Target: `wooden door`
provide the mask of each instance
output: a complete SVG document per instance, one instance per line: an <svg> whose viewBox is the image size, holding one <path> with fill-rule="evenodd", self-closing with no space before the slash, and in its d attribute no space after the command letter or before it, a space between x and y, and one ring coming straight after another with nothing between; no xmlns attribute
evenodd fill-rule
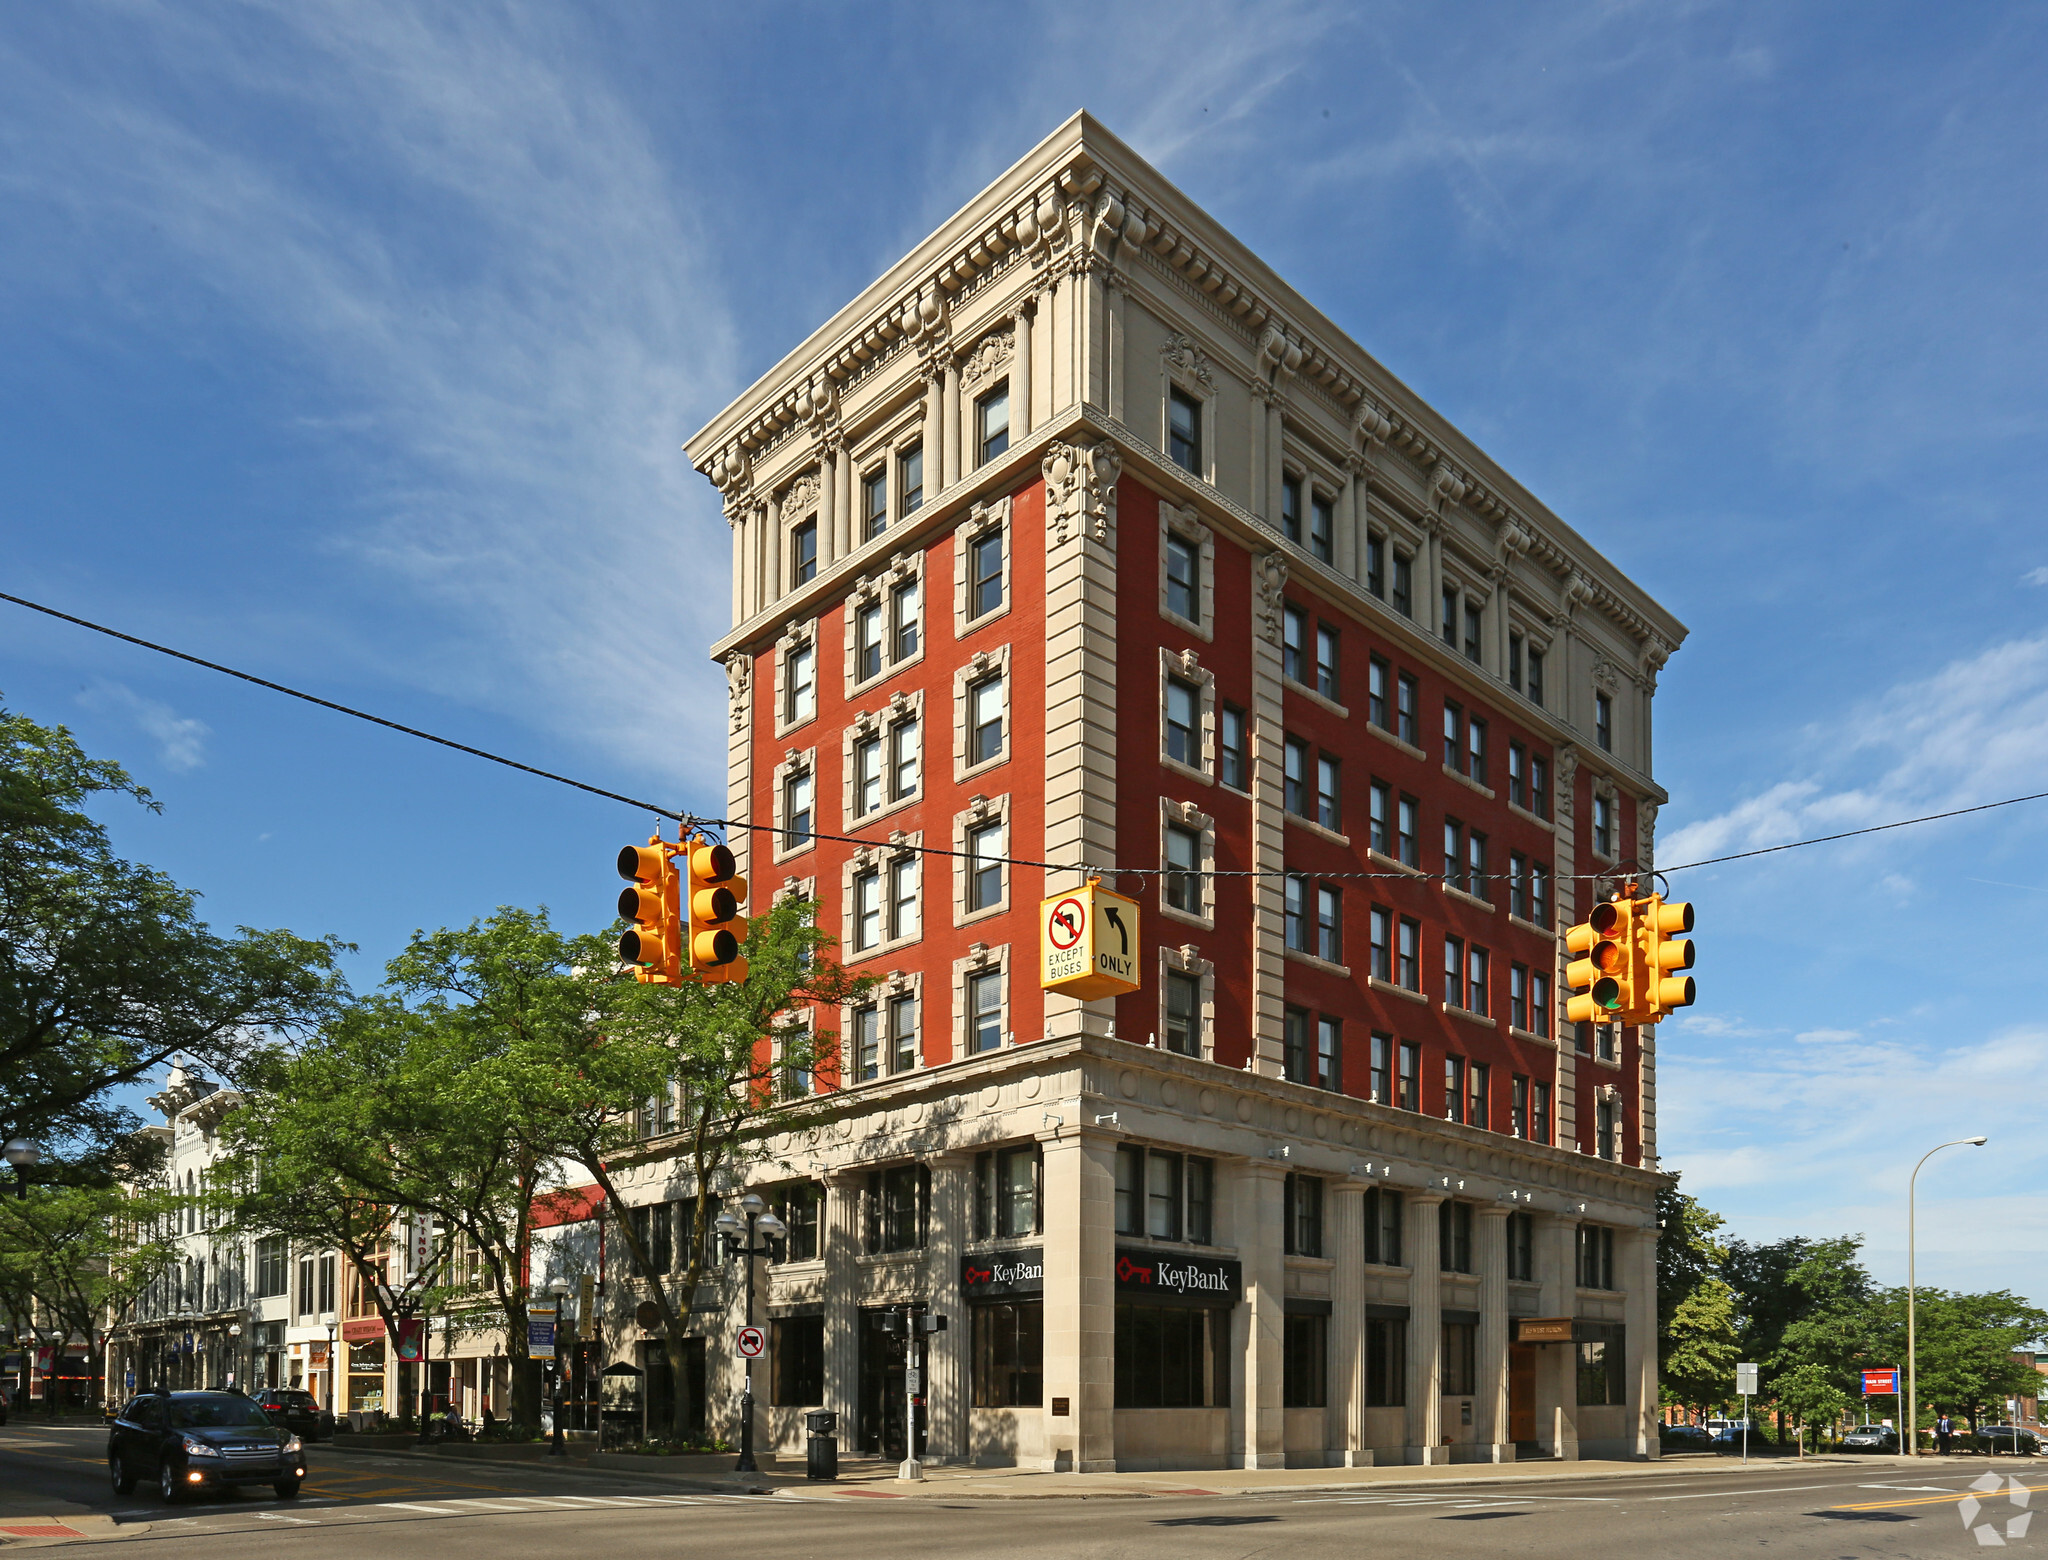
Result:
<svg viewBox="0 0 2048 1560"><path fill-rule="evenodd" d="M1537 1350L1532 1346L1517 1344L1509 1346L1509 1439L1518 1443L1534 1443L1537 1439L1536 1394L1536 1372Z"/></svg>

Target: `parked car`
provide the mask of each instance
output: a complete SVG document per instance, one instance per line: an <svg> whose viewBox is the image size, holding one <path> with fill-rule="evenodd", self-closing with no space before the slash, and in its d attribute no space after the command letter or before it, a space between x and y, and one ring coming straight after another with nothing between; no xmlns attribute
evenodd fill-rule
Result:
<svg viewBox="0 0 2048 1560"><path fill-rule="evenodd" d="M1843 1451L1897 1453L1900 1449L1900 1440L1897 1431L1890 1427L1878 1424L1866 1424L1855 1427L1841 1441Z"/></svg>
<svg viewBox="0 0 2048 1560"><path fill-rule="evenodd" d="M1708 1450L1713 1446L1713 1433L1703 1425L1685 1423L1660 1425L1660 1439L1665 1446L1675 1449L1687 1449Z"/></svg>
<svg viewBox="0 0 2048 1560"><path fill-rule="evenodd" d="M2027 1454L2037 1453L2040 1449L2040 1441L2037 1432L2028 1428L2005 1424L1981 1426L1978 1432L1979 1438L1987 1441L1992 1452L2006 1451Z"/></svg>
<svg viewBox="0 0 2048 1560"><path fill-rule="evenodd" d="M332 1412L319 1406L311 1393L303 1389L276 1388L257 1391L253 1399L275 1423L306 1440L329 1440L334 1436L335 1424Z"/></svg>
<svg viewBox="0 0 2048 1560"><path fill-rule="evenodd" d="M0 1425L5 1425L8 1419L10 1398L8 1388L0 1384Z"/></svg>
<svg viewBox="0 0 2048 1560"><path fill-rule="evenodd" d="M173 1502L188 1494L258 1483L269 1483L281 1499L297 1495L305 1470L301 1439L275 1424L257 1403L239 1393L200 1391L138 1395L125 1406L110 1430L108 1449L109 1471L115 1494L126 1496L141 1477L154 1477L163 1500Z"/></svg>
<svg viewBox="0 0 2048 1560"><path fill-rule="evenodd" d="M1707 1423L1714 1449L1722 1451L1741 1451L1744 1445L1744 1421L1737 1419L1710 1419ZM1761 1450L1766 1440L1763 1432L1753 1419L1748 1424L1747 1444L1751 1451Z"/></svg>

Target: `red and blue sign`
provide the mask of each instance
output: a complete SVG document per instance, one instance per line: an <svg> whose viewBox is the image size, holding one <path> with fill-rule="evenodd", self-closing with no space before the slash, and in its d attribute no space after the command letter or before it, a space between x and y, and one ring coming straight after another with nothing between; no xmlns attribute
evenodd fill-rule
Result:
<svg viewBox="0 0 2048 1560"><path fill-rule="evenodd" d="M1900 1392L1899 1381L1899 1371L1895 1368L1867 1369L1862 1372L1863 1386L1863 1396L1873 1396L1896 1395Z"/></svg>

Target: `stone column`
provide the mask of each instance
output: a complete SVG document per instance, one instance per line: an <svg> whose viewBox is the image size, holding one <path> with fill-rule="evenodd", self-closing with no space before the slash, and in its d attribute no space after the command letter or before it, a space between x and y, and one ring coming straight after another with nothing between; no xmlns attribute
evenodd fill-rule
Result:
<svg viewBox="0 0 2048 1560"><path fill-rule="evenodd" d="M1332 1182L1328 1185L1329 1199L1325 1228L1333 1261L1330 1342L1331 1392L1325 1441L1327 1466L1371 1466L1372 1456L1364 1440L1364 1365L1363 1184Z"/></svg>
<svg viewBox="0 0 2048 1560"><path fill-rule="evenodd" d="M963 412L960 368L948 355L944 370L942 401L943 425L942 454L944 465L941 488L950 488L962 475Z"/></svg>
<svg viewBox="0 0 2048 1560"><path fill-rule="evenodd" d="M1267 444L1266 474L1267 486L1267 514L1275 525L1279 526L1282 509L1282 486L1284 479L1284 419L1281 396L1276 382L1274 395L1266 406L1267 422L1265 431ZM1306 524L1306 512L1302 522Z"/></svg>
<svg viewBox="0 0 2048 1560"><path fill-rule="evenodd" d="M1334 555L1335 567L1346 579L1359 579L1358 514L1358 499L1359 479L1347 462L1345 478L1336 501Z"/></svg>
<svg viewBox="0 0 2048 1560"><path fill-rule="evenodd" d="M742 509L727 515L731 537L731 624L736 627L746 619L747 590L745 565L748 533L746 511Z"/></svg>
<svg viewBox="0 0 2048 1560"><path fill-rule="evenodd" d="M843 1170L825 1177L825 1226L824 1340L825 1358L824 1407L838 1412L841 1446L852 1446L858 1420L859 1277L857 1262L861 1235L860 1201L867 1181L864 1172Z"/></svg>
<svg viewBox="0 0 2048 1560"><path fill-rule="evenodd" d="M968 1319L959 1297L961 1257L971 1215L972 1157L963 1153L936 1155L928 1161L932 1177L929 1237L926 1252L926 1296L931 1312L948 1317L947 1331L929 1335L925 1341L929 1458L934 1461L963 1462L968 1455L968 1350L970 1346Z"/></svg>
<svg viewBox="0 0 2048 1560"><path fill-rule="evenodd" d="M1033 316L1037 304L1034 297L1025 301L1019 308L1015 317L1010 382L1011 444L1020 444L1028 435L1032 425L1033 374Z"/></svg>
<svg viewBox="0 0 2048 1560"><path fill-rule="evenodd" d="M1044 1144L1042 1176L1046 1205L1045 1229L1044 1404L1045 1441L1052 1468L1058 1471L1114 1472L1114 1221L1116 1136L1087 1129ZM1067 1403L1069 1414L1056 1417L1052 1411L1059 1400Z"/></svg>
<svg viewBox="0 0 2048 1560"><path fill-rule="evenodd" d="M842 442L836 463L837 488L834 505L837 522L836 558L848 556L859 546L854 509L855 462L852 450Z"/></svg>
<svg viewBox="0 0 2048 1560"><path fill-rule="evenodd" d="M1661 1454L1657 1426L1659 1391L1657 1372L1656 1231L1654 1227L1616 1230L1617 1268L1628 1288L1625 1306L1625 1375L1628 1404L1627 1431L1634 1457L1654 1459Z"/></svg>
<svg viewBox="0 0 2048 1560"><path fill-rule="evenodd" d="M1576 1349L1570 1344L1543 1345L1538 1351L1536 1407L1539 1442L1554 1455L1565 1460L1578 1459ZM1576 1258L1576 1218L1556 1213L1537 1213L1534 1234L1535 1253L1544 1314L1550 1317L1575 1317L1577 1309Z"/></svg>
<svg viewBox="0 0 2048 1560"><path fill-rule="evenodd" d="M1277 549L1251 558L1255 604L1249 648L1252 674L1249 742L1252 792L1251 869L1262 874L1251 879L1252 1029L1250 1044L1253 1071L1276 1078L1284 1074L1284 1015L1287 972L1284 942L1284 881L1280 874L1286 863L1284 808L1284 708L1279 616L1287 569L1285 556Z"/></svg>
<svg viewBox="0 0 2048 1560"><path fill-rule="evenodd" d="M1507 1425L1508 1316L1506 1227L1510 1209L1499 1206L1483 1206L1478 1209L1481 1288L1475 1440L1475 1457L1482 1461L1513 1461L1514 1452Z"/></svg>
<svg viewBox="0 0 2048 1560"><path fill-rule="evenodd" d="M1416 559L1418 577L1415 583L1417 620L1429 637L1441 640L1441 598L1443 578L1441 532L1441 516L1429 515L1423 518L1424 540Z"/></svg>
<svg viewBox="0 0 2048 1560"><path fill-rule="evenodd" d="M922 470L924 501L929 503L943 485L944 391L944 375L936 360L930 360L921 369L925 386L925 413L922 431Z"/></svg>
<svg viewBox="0 0 2048 1560"><path fill-rule="evenodd" d="M1488 572L1494 585L1489 610L1492 623L1486 652L1491 658L1490 672L1504 681L1508 674L1509 603L1508 572L1506 566L1497 564Z"/></svg>
<svg viewBox="0 0 2048 1560"><path fill-rule="evenodd" d="M1285 1261L1282 1220L1284 1170L1277 1163L1249 1160L1233 1176L1233 1225L1243 1266L1244 1294L1243 1382L1242 1465L1247 1468L1285 1467L1283 1386Z"/></svg>
<svg viewBox="0 0 2048 1560"><path fill-rule="evenodd" d="M765 605L771 605L780 600L787 590L785 571L788 565L787 546L782 529L781 498L780 493L771 495L767 502L765 517L765 565L764 578L767 594Z"/></svg>
<svg viewBox="0 0 2048 1560"><path fill-rule="evenodd" d="M829 438L821 443L819 466L819 506L817 518L817 553L819 574L826 573L839 556L836 547L838 524L836 509L838 490L837 466L844 455L837 438Z"/></svg>
<svg viewBox="0 0 2048 1560"><path fill-rule="evenodd" d="M1449 1461L1447 1450L1441 1444L1441 1275L1439 1207L1445 1200L1440 1193L1426 1192L1410 1194L1405 1200L1406 1225L1404 1247L1411 1268L1406 1389L1406 1462L1410 1465L1433 1465Z"/></svg>

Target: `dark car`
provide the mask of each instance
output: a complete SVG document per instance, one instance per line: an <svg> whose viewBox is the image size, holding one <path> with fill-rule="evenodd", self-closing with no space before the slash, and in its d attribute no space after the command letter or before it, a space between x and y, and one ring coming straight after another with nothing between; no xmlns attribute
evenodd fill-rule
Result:
<svg viewBox="0 0 2048 1560"><path fill-rule="evenodd" d="M1898 1452L1901 1448L1896 1430L1883 1425L1865 1424L1854 1428L1842 1439L1842 1450L1856 1452Z"/></svg>
<svg viewBox="0 0 2048 1560"><path fill-rule="evenodd" d="M297 1495L305 1470L301 1439L275 1424L257 1403L237 1392L188 1391L139 1395L128 1403L111 1426L108 1450L109 1471L116 1494L129 1495L139 1478L153 1477L166 1503L193 1493L249 1484L270 1484L281 1499Z"/></svg>
<svg viewBox="0 0 2048 1560"><path fill-rule="evenodd" d="M276 1388L257 1391L253 1398L274 1423L307 1440L327 1440L333 1438L335 1426L331 1412L319 1406L310 1392L294 1388Z"/></svg>
<svg viewBox="0 0 2048 1560"><path fill-rule="evenodd" d="M1660 1439L1665 1445L1674 1449L1688 1448L1702 1450L1710 1449L1713 1444L1713 1435L1705 1426L1686 1423L1660 1425Z"/></svg>
<svg viewBox="0 0 2048 1560"><path fill-rule="evenodd" d="M2036 1454L2040 1448L2039 1436L2032 1429L2007 1424L1981 1426L1977 1434L1988 1441L1990 1451L1996 1452L2009 1451L2022 1454Z"/></svg>

